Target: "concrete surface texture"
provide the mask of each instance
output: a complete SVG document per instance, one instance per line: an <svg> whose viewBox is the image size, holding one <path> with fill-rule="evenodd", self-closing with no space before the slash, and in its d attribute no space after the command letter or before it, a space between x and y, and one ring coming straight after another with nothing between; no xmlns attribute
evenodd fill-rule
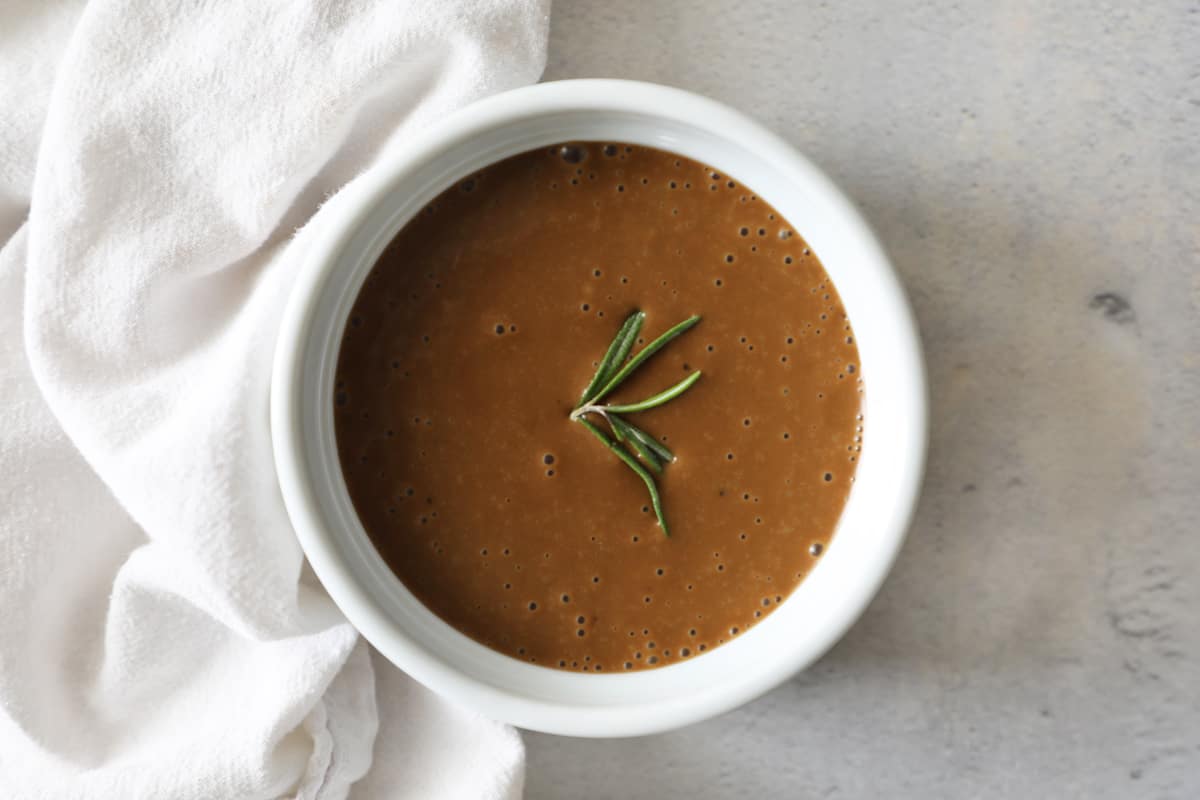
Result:
<svg viewBox="0 0 1200 800"><path fill-rule="evenodd" d="M635 740L589 741L528 734L528 798L657 798L764 797L1197 798L1200 790L1200 4L1192 0L1148 3L1040 2L867 2L558 1L553 9L549 78L627 77L673 84L712 96L758 117L819 163L856 199L879 232L909 289L923 331L931 378L933 427L927 485L911 535L895 570L864 618L831 653L806 673L742 710L675 733Z"/></svg>

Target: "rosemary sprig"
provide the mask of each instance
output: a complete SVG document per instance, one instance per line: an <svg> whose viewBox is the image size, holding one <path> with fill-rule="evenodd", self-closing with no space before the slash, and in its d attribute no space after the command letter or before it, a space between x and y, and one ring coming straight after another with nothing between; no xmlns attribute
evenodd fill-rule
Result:
<svg viewBox="0 0 1200 800"><path fill-rule="evenodd" d="M593 377L570 415L571 419L580 422L637 474L646 483L658 523L666 536L670 535L654 475L620 444L627 444L653 473L660 474L665 466L675 460L674 454L652 436L619 415L636 413L660 406L680 396L698 381L702 373L698 370L673 386L639 402L627 404L603 405L600 401L617 387L652 355L700 321L700 316L693 316L671 327L630 359L629 355L645 320L645 312L635 311L624 322L601 360ZM616 441L587 419L588 414L598 415L607 422Z"/></svg>

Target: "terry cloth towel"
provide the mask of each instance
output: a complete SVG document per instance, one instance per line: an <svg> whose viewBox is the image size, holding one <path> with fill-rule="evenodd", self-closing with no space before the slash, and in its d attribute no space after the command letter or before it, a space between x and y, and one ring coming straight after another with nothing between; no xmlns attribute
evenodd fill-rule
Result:
<svg viewBox="0 0 1200 800"><path fill-rule="evenodd" d="M520 795L524 753L515 731L446 705L371 654L306 570L276 486L267 420L269 373L278 318L319 206L427 122L480 97L537 80L545 62L548 0L262 0L211 4L170 0L94 0L86 5L30 0L0 4L0 798L500 798Z"/></svg>

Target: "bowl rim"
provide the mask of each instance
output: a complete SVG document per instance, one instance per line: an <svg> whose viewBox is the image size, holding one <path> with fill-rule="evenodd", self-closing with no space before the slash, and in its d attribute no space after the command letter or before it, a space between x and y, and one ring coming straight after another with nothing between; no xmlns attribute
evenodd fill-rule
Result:
<svg viewBox="0 0 1200 800"><path fill-rule="evenodd" d="M777 686L824 654L854 623L873 599L899 553L919 497L927 447L928 413L925 369L915 319L892 265L862 215L828 177L789 144L744 114L711 99L679 89L636 81L588 79L544 83L513 90L477 102L430 125L407 140L403 151L394 152L343 190L317 215L304 259L282 315L275 350L270 399L270 424L275 463L282 495L299 542L316 576L350 623L387 658L434 692L493 718L539 731L578 736L627 736L661 732L712 717L741 705ZM910 377L904 401L911 410L912 443L897 481L895 510L888 519L883 543L848 594L839 615L822 627L820 636L780 658L778 662L700 695L618 706L549 702L476 679L433 656L401 629L354 574L327 525L315 496L301 439L304 355L316 305L338 256L366 215L383 202L405 170L436 154L448 141L463 141L488 130L533 116L576 111L634 113L686 122L729 139L748 140L803 177L805 189L819 194L870 258L877 292L894 313L898 352ZM594 680L619 680L621 676L607 673Z"/></svg>

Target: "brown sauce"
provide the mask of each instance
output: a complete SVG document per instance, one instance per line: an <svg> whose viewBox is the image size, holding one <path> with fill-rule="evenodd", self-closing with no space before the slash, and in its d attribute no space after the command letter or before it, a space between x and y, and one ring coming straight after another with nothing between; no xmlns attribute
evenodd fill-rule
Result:
<svg viewBox="0 0 1200 800"><path fill-rule="evenodd" d="M444 192L398 234L374 268L354 306L342 343L334 402L338 447L349 494L375 546L403 583L436 614L462 632L508 655L548 667L607 672L662 666L712 650L769 615L797 586L827 546L848 494L861 446L861 377L851 327L830 279L793 226L736 179L671 153L621 144L578 143L521 154L493 165ZM639 401L698 369L704 375L690 391L668 404L630 417L677 454L659 480L671 537L657 527L642 480L568 415L623 320L635 309L646 311L645 342L694 313L702 322L653 357L612 395L614 401Z"/></svg>

